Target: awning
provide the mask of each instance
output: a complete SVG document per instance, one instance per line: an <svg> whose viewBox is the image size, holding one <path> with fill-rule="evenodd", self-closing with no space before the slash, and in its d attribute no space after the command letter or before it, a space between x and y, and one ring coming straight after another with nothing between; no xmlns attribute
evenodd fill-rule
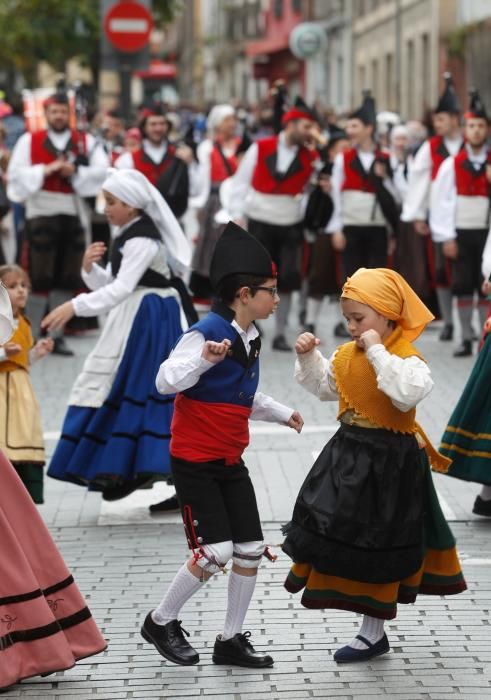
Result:
<svg viewBox="0 0 491 700"><path fill-rule="evenodd" d="M287 34L283 36L277 36L260 40L253 42L246 43L246 56L253 56L275 53L289 48L289 35Z"/></svg>

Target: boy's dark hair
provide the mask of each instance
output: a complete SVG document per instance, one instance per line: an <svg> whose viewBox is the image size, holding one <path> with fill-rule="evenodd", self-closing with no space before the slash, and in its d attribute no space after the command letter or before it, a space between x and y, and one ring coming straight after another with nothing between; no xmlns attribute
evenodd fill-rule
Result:
<svg viewBox="0 0 491 700"><path fill-rule="evenodd" d="M254 287L263 285L268 278L247 274L233 274L224 278L217 287L216 292L217 298L227 304L233 303L238 290L243 287L251 287L251 296L255 295L256 291Z"/></svg>

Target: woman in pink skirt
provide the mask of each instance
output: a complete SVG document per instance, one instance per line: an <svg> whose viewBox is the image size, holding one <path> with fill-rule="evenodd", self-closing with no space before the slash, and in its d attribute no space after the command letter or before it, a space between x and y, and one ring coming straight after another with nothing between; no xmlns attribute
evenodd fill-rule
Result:
<svg viewBox="0 0 491 700"><path fill-rule="evenodd" d="M106 643L97 627L85 602L25 487L6 457L0 451L0 597L0 692L20 680L41 674L45 675L70 668L79 660L102 651L106 648ZM0 344L7 342L13 331L13 320L7 291L0 285Z"/></svg>

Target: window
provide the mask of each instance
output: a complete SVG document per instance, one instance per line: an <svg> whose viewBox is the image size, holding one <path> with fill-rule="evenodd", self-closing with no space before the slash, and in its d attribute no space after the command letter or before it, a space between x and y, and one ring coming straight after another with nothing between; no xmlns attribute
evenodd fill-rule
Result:
<svg viewBox="0 0 491 700"><path fill-rule="evenodd" d="M429 35L425 33L422 36L422 45L421 49L422 59L422 107L425 111L429 106L431 101L430 90L430 48Z"/></svg>
<svg viewBox="0 0 491 700"><path fill-rule="evenodd" d="M292 11L297 14L301 13L302 9L302 0L291 0L291 3Z"/></svg>
<svg viewBox="0 0 491 700"><path fill-rule="evenodd" d="M407 96L407 113L410 117L414 116L415 110L415 92L414 88L415 76L415 62L414 41L410 39L407 43L407 67L406 74Z"/></svg>
<svg viewBox="0 0 491 700"><path fill-rule="evenodd" d="M273 14L276 19L281 19L283 15L283 0L273 0Z"/></svg>
<svg viewBox="0 0 491 700"><path fill-rule="evenodd" d="M390 110L395 108L395 102L393 93L394 89L394 59L393 54L389 53L390 54L386 54L385 62L386 66L385 74L386 84L385 88L386 92L386 100L387 108Z"/></svg>
<svg viewBox="0 0 491 700"><path fill-rule="evenodd" d="M371 83L372 93L375 99L378 100L380 99L379 90L379 63L377 59L373 59L371 63L371 67L372 79Z"/></svg>

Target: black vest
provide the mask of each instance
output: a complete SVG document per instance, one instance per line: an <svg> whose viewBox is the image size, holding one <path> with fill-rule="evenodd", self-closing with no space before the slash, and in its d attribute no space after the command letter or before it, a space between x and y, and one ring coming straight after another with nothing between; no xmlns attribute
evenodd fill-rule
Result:
<svg viewBox="0 0 491 700"><path fill-rule="evenodd" d="M141 218L133 224L129 226L127 230L113 241L110 258L112 274L115 278L120 268L122 259L122 248L127 241L134 238L147 238L161 242L162 238L151 218L144 213ZM160 273L150 269L147 269L139 281L137 285L147 287L163 288L171 286L170 280Z"/></svg>

